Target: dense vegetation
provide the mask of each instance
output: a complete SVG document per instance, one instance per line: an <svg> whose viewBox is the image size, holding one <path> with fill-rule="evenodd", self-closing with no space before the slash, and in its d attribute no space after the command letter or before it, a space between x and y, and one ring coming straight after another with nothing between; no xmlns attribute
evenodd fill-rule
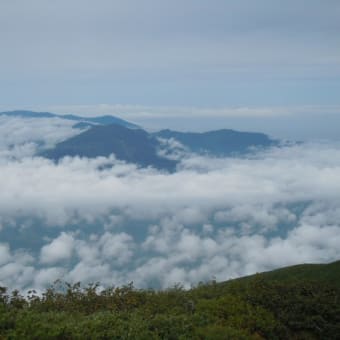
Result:
<svg viewBox="0 0 340 340"><path fill-rule="evenodd" d="M184 290L178 285L163 291L134 289L132 284L122 287L114 287L98 291L98 284L93 284L82 288L79 283L73 285L58 282L39 296L31 291L25 299L18 291L9 292L4 288L0 288L0 339L340 339L340 281L335 279L340 273L340 261L329 265L293 267L219 284L213 281L206 284L200 284L190 290Z"/></svg>

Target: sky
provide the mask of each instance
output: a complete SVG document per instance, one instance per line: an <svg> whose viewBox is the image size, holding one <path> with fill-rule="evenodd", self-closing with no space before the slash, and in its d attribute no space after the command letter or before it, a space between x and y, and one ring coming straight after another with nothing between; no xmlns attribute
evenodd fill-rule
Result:
<svg viewBox="0 0 340 340"><path fill-rule="evenodd" d="M1 110L16 109L46 110L61 113L76 113L92 115L113 114L131 120L151 129L166 127L190 130L213 129L223 127L262 131L282 138L305 139L337 139L339 134L335 127L340 125L340 3L336 0L212 0L161 1L157 0L99 0L94 2L89 0L13 0L0 2L0 106Z"/></svg>

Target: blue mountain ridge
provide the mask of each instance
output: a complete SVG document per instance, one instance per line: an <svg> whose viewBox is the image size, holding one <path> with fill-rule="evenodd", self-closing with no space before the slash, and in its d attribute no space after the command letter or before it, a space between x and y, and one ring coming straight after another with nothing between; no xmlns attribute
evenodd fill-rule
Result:
<svg viewBox="0 0 340 340"><path fill-rule="evenodd" d="M165 130L155 133L149 133L141 129L132 129L116 124L110 125L97 125L82 133L58 144L52 149L44 151L41 156L57 161L65 156L76 156L93 158L99 156L108 156L113 153L118 159L144 167L150 166L159 169L170 171L174 171L176 168L177 161L168 159L159 155L158 151L162 146L160 139L176 139L188 149L193 152L208 154L215 156L230 156L248 153L252 147L263 148L275 145L277 142L262 133L240 132L232 130L220 130L203 133L188 133Z"/></svg>
<svg viewBox="0 0 340 340"><path fill-rule="evenodd" d="M92 158L100 156L107 156L114 154L117 159L136 164L142 167L146 167L151 166L158 169L165 169L172 172L176 166L176 162L169 160L158 155L157 151L158 141L145 131L141 129L132 129L115 124L111 125L101 125L95 126L80 134L57 144L54 149L47 150L40 155L57 161L66 156L76 156Z"/></svg>
<svg viewBox="0 0 340 340"><path fill-rule="evenodd" d="M167 130L161 130L153 135L159 138L168 139L172 138L189 148L192 152L208 154L216 156L230 156L234 154L243 154L249 151L250 147L267 147L272 146L278 143L277 141L271 139L266 135L262 133L242 132L229 129L224 129L200 133L194 132L182 132Z"/></svg>
<svg viewBox="0 0 340 340"><path fill-rule="evenodd" d="M139 126L137 125L114 116L108 115L101 116L95 117L84 117L71 114L61 115L48 112L38 112L22 110L2 112L1 111L0 116L4 116L26 118L57 118L69 120L73 121L78 122L75 127L78 128L84 128L98 124L102 125L106 125L115 124L127 127L133 129L139 128ZM82 122L84 124L78 124Z"/></svg>

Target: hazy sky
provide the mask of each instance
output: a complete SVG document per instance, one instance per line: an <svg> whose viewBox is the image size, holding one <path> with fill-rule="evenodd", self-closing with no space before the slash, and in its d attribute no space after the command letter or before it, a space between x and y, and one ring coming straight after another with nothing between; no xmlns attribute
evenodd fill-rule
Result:
<svg viewBox="0 0 340 340"><path fill-rule="evenodd" d="M1 0L0 5L0 105L2 109L25 108L54 108L61 112L67 108L78 111L85 106L93 108L93 114L98 113L98 104L117 105L138 105L145 108L167 107L170 113L172 107L193 108L182 111L181 118L186 119L188 111L199 129L207 126L209 113L224 108L245 108L269 110L276 116L283 110L294 115L282 125L288 125L283 135L287 134L289 123L301 124L301 119L294 120L295 115L303 106L305 114L304 118L317 111L318 119L312 121L312 128L317 130L324 114L332 111L332 118L326 129L339 122L340 106L340 2L336 0L207 0L126 0L122 1L108 0L29 0ZM268 125L268 129L279 135L280 122L264 120L255 122L243 119L240 127ZM167 122L177 127L185 121L167 114ZM192 114L196 109L205 109L205 120ZM221 120L217 125L239 124ZM323 137L324 133L309 133L314 137ZM134 121L141 121L137 113ZM104 113L117 113L113 109ZM238 111L232 115L238 119ZM120 115L124 118L125 110Z"/></svg>

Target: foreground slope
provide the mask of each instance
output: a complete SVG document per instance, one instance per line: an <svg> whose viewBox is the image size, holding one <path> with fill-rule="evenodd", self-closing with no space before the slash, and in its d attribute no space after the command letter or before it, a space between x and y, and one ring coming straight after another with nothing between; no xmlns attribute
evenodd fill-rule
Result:
<svg viewBox="0 0 340 340"><path fill-rule="evenodd" d="M267 281L278 281L282 283L301 282L317 282L321 284L332 285L337 286L340 290L340 261L338 261L328 264L303 264L292 266L282 268L275 270L237 279L235 281L241 282L245 282L253 279L258 277L263 279ZM234 280L228 281L233 282Z"/></svg>
<svg viewBox="0 0 340 340"><path fill-rule="evenodd" d="M77 284L58 285L49 289L41 296L30 293L26 300L16 291L9 295L5 288L0 288L0 339L7 339L186 339L335 339L340 339L340 293L339 280L334 286L334 279L339 275L340 261L326 265L300 265L219 284L213 281L207 284L201 284L187 292L178 285L164 291L142 290L135 290L132 284L122 287L113 287L101 291L97 290L98 285L90 285L84 288Z"/></svg>

